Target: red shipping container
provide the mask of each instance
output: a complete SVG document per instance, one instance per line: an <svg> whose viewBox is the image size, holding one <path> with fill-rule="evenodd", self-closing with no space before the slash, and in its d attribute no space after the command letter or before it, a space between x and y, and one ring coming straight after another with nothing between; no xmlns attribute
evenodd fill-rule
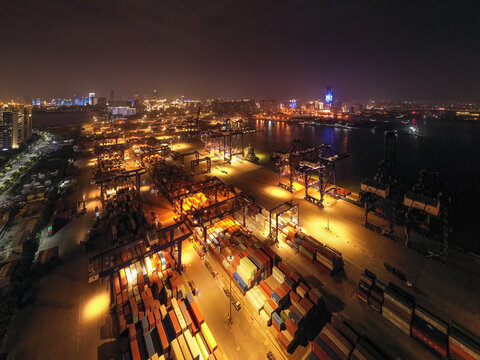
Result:
<svg viewBox="0 0 480 360"><path fill-rule="evenodd" d="M443 357L445 358L447 355L447 351L446 347L443 347L435 341L430 338L421 331L414 326L416 325L413 325L411 329L413 338L414 337L416 337L422 341L438 353Z"/></svg>
<svg viewBox="0 0 480 360"><path fill-rule="evenodd" d="M313 341L312 344L312 352L321 360L331 360L331 358L321 347L316 341Z"/></svg>
<svg viewBox="0 0 480 360"><path fill-rule="evenodd" d="M147 319L148 317L149 328L151 332L155 326L155 318L153 312L148 312Z"/></svg>
<svg viewBox="0 0 480 360"><path fill-rule="evenodd" d="M196 323L197 322L193 320L193 317L192 319L192 335L196 335L199 331L199 327L197 327Z"/></svg>
<svg viewBox="0 0 480 360"><path fill-rule="evenodd" d="M204 321L203 317L198 308L196 303L194 302L193 302L189 304L190 309L193 316L192 315L192 319L196 319L194 320L199 328Z"/></svg>
<svg viewBox="0 0 480 360"><path fill-rule="evenodd" d="M276 332L280 332L281 330L279 326L273 321L272 322L273 327L278 331Z"/></svg>
<svg viewBox="0 0 480 360"><path fill-rule="evenodd" d="M351 351L353 347L351 343L336 329L329 323L326 323L324 327L325 330L329 330L327 331L331 334L348 349L349 353ZM323 328L322 331L323 333Z"/></svg>
<svg viewBox="0 0 480 360"><path fill-rule="evenodd" d="M314 261L314 265L322 272L328 275L331 275L332 273L332 271L320 262L318 261Z"/></svg>
<svg viewBox="0 0 480 360"><path fill-rule="evenodd" d="M260 287L263 291L268 297L271 297L272 291L271 289L266 282L262 280L261 282L260 280Z"/></svg>
<svg viewBox="0 0 480 360"><path fill-rule="evenodd" d="M288 319L285 323L286 328L292 336L293 338L295 335L295 334L298 330L297 324L296 326L291 319Z"/></svg>
<svg viewBox="0 0 480 360"><path fill-rule="evenodd" d="M310 290L309 285L308 287L305 283L301 282L300 281L299 285L305 292L306 293Z"/></svg>
<svg viewBox="0 0 480 360"><path fill-rule="evenodd" d="M449 350L450 357L454 359L455 360L475 360L474 358L467 354L456 346L450 342L449 344L450 352Z"/></svg>
<svg viewBox="0 0 480 360"><path fill-rule="evenodd" d="M267 301L272 309L273 309L273 311L277 310L278 306L273 300L274 299L268 298ZM269 315L271 315L270 313Z"/></svg>
<svg viewBox="0 0 480 360"><path fill-rule="evenodd" d="M303 239L301 245L308 250L313 253L315 253L316 248L304 240Z"/></svg>
<svg viewBox="0 0 480 360"><path fill-rule="evenodd" d="M290 345L287 338L285 337L283 333L280 332L277 337L281 345L283 346L286 351L289 345Z"/></svg>
<svg viewBox="0 0 480 360"><path fill-rule="evenodd" d="M317 250L321 255L329 260L333 260L334 258L334 257L333 253L324 247L322 246L321 246L317 248Z"/></svg>
<svg viewBox="0 0 480 360"><path fill-rule="evenodd" d="M138 344L136 340L132 341L130 343L131 354L132 360L139 360L141 359L139 349Z"/></svg>
<svg viewBox="0 0 480 360"><path fill-rule="evenodd" d="M291 302L293 303L291 304L297 305L300 300L300 298L294 291L290 291L289 293Z"/></svg>
<svg viewBox="0 0 480 360"><path fill-rule="evenodd" d="M126 330L127 326L127 323L125 317L123 315L119 314L118 317L119 322L120 332L121 333Z"/></svg>
<svg viewBox="0 0 480 360"><path fill-rule="evenodd" d="M299 302L303 309L305 309L305 310L308 314L313 307L313 303L312 305L311 301L306 298L304 298L299 301Z"/></svg>
<svg viewBox="0 0 480 360"><path fill-rule="evenodd" d="M176 335L180 335L181 331L181 327L180 326L177 318L174 311L172 310L171 309L168 313Z"/></svg>
<svg viewBox="0 0 480 360"><path fill-rule="evenodd" d="M322 339L335 354L341 359L347 359L347 358L339 348L324 334L320 333L318 336Z"/></svg>
<svg viewBox="0 0 480 360"><path fill-rule="evenodd" d="M134 324L129 324L128 326L129 338L131 341L135 339L136 339L136 329Z"/></svg>
<svg viewBox="0 0 480 360"><path fill-rule="evenodd" d="M156 308L153 310L153 314L155 319L155 323L158 324L162 320L160 312L158 308Z"/></svg>
<svg viewBox="0 0 480 360"><path fill-rule="evenodd" d="M115 278L115 294L118 295L121 293L120 280L117 275Z"/></svg>
<svg viewBox="0 0 480 360"><path fill-rule="evenodd" d="M162 345L163 354L167 354L170 346L162 323L161 322L156 325L157 327L157 331L160 339L161 347Z"/></svg>
<svg viewBox="0 0 480 360"><path fill-rule="evenodd" d="M320 300L320 299L317 295L317 294L311 291L310 290L308 294L307 294L311 301L316 305L318 305Z"/></svg>
<svg viewBox="0 0 480 360"><path fill-rule="evenodd" d="M331 319L331 323L341 334L345 336L348 341L354 345L357 344L359 338L358 334L345 323L343 316L340 313L337 317L337 315L332 315Z"/></svg>
<svg viewBox="0 0 480 360"><path fill-rule="evenodd" d="M283 283L282 283L281 287L282 287L286 294L287 294L292 290L285 282Z"/></svg>

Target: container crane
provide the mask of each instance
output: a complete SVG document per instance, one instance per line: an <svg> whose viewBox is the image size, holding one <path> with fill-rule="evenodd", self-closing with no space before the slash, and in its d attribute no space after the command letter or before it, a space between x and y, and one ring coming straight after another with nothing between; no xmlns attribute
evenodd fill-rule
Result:
<svg viewBox="0 0 480 360"><path fill-rule="evenodd" d="M368 213L373 210L380 216L389 221L390 231L393 232L393 223L398 214L399 209L401 209L396 172L396 158L397 136L396 132L385 132L384 155L384 159L378 163L378 167L373 179L365 179L361 184L361 202L363 202L365 211L365 227L373 227L368 221Z"/></svg>
<svg viewBox="0 0 480 360"><path fill-rule="evenodd" d="M339 154L334 151L330 145L326 144L322 144L318 149L318 151L306 155L304 159L300 161L299 166L300 164L299 172L304 173L305 191L305 199L323 208L324 195L332 191L335 198L336 196L336 162L349 156L346 154ZM316 194L311 192L311 190L316 190Z"/></svg>
<svg viewBox="0 0 480 360"><path fill-rule="evenodd" d="M403 201L405 208L405 224L406 246L417 246L412 235L413 232L440 243L440 249L433 253L445 261L448 250L448 239L450 231L448 223L448 206L450 199L444 195L445 184L440 179L438 172L428 171L424 169L419 172L417 183L413 186L412 190L407 192L404 196ZM431 251L431 246L427 246L429 251Z"/></svg>

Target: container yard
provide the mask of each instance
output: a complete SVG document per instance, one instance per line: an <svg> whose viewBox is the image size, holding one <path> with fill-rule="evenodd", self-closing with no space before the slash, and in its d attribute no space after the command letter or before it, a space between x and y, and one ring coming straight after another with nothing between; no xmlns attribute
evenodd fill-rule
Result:
<svg viewBox="0 0 480 360"><path fill-rule="evenodd" d="M221 327L241 326L244 331L253 326L242 319L250 319L267 348L277 359L393 359L388 348L376 345L381 333L369 334L355 321L351 321L332 305L328 287L318 285L330 278L339 284L345 276L345 263L350 260L329 240L313 236L302 224L299 201L291 200L272 206L255 199L256 194L228 183L223 173L208 165L200 175L196 168L205 156L201 148L152 137L148 141L125 132L122 141L108 145L102 144L95 148L97 170L92 181L100 187L102 205L100 218L107 234L100 253L91 257L89 263L89 278L91 282L109 280L123 358L142 359L218 359L248 354L248 343L238 354L221 343L230 343ZM408 350L426 359L433 357L460 359L478 352L475 336L460 327L453 327L415 304L415 298L391 282L381 282L372 271L365 270L356 289L356 296L366 307L361 310L366 318L371 310L379 313L377 328L381 329L389 323L404 336L417 340ZM330 165L344 157L328 152L326 148L305 149L287 151L277 162L286 168L280 178L283 188L294 192L296 184L302 184L314 205L319 206L338 189L322 171L318 176L324 177L320 184L316 183L315 167L306 169L306 155L312 151L318 162L331 161ZM235 149L223 146L216 136L210 135L209 146L214 164L224 160L231 168L238 154ZM212 314L211 306L202 300L211 287L219 287L228 298L216 298L230 308L225 314ZM201 281L203 288L194 287L190 279L198 277L188 272L192 262L201 262L212 275ZM285 161L291 157L304 168L293 169L293 178ZM285 263L282 255L286 250L289 254ZM292 259L302 266L292 266ZM189 259L185 265L182 256Z"/></svg>
<svg viewBox="0 0 480 360"><path fill-rule="evenodd" d="M311 350L307 358L308 360L327 359L333 359L376 360L382 360L386 358L372 345L364 338L358 335L342 317L333 315L331 319L325 325L312 343Z"/></svg>
<svg viewBox="0 0 480 360"><path fill-rule="evenodd" d="M453 322L449 324L423 307L415 303L415 298L393 283L386 285L375 277L377 276L366 268L359 282L357 294L360 300L379 313L399 330L409 336L414 338L439 358L444 359L448 358L455 359L477 359L480 355L480 340L477 336Z"/></svg>
<svg viewBox="0 0 480 360"><path fill-rule="evenodd" d="M125 347L124 357L135 359L153 358L194 359L208 359L211 355L213 359L223 359L214 337L198 308L192 295L185 286L180 275L175 269L175 262L168 252L158 252L119 271L114 276L117 318L121 335L120 341Z"/></svg>

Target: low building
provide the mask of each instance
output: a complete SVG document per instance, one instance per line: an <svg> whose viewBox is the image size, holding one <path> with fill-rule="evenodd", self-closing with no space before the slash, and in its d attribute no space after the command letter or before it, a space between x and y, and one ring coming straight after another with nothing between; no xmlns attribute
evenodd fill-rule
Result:
<svg viewBox="0 0 480 360"><path fill-rule="evenodd" d="M218 114L250 114L254 113L256 109L256 105L255 100L246 99L242 100L214 100L212 103L212 111Z"/></svg>
<svg viewBox="0 0 480 360"><path fill-rule="evenodd" d="M136 109L131 107L113 107L112 110L112 115L130 116L136 114Z"/></svg>

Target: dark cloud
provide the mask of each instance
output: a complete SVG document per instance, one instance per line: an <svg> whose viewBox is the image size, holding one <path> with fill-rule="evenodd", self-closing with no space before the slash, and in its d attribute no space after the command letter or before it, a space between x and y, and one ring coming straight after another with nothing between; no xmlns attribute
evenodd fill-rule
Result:
<svg viewBox="0 0 480 360"><path fill-rule="evenodd" d="M480 94L479 76L480 50L480 14L478 1L393 1L373 0L329 1L324 0L208 1L107 0L64 1L0 0L0 98L21 97L25 94L44 97L69 96L74 93L84 94L90 90L106 95L112 89L124 96L149 93L156 87L163 96L187 95L194 97L288 97L311 98L320 97L326 84L332 84L340 98L362 100L373 98L444 100L477 100Z"/></svg>

